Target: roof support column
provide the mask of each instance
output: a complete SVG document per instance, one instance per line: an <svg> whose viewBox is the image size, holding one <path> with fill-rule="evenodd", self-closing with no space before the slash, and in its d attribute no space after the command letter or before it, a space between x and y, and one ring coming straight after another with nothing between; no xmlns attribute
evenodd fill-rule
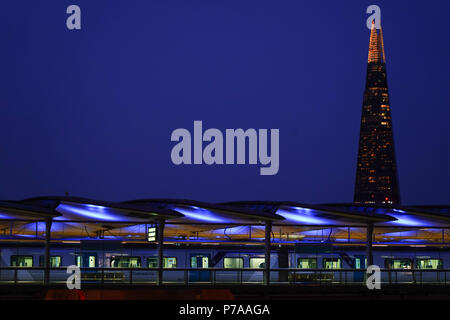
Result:
<svg viewBox="0 0 450 320"><path fill-rule="evenodd" d="M44 284L48 284L49 283L50 275L50 271L49 269L51 265L50 264L50 246L51 234L52 218L46 218L45 223L46 228L45 235L45 252L44 261L45 259L44 266L45 267L44 274Z"/></svg>
<svg viewBox="0 0 450 320"><path fill-rule="evenodd" d="M367 263L366 268L371 265L373 265L373 254L372 250L373 234L373 230L374 228L373 223L369 223L367 224L366 239L366 245L367 259Z"/></svg>
<svg viewBox="0 0 450 320"><path fill-rule="evenodd" d="M157 234L158 240L157 238L158 244L157 242L158 258L158 268L157 285L160 286L163 284L163 266L164 268L163 259L163 251L164 233L164 229L165 223L164 219L160 219L158 222L158 230Z"/></svg>
<svg viewBox="0 0 450 320"><path fill-rule="evenodd" d="M264 285L269 285L270 283L270 263L271 243L272 223L271 221L266 221L265 226L265 262L264 281Z"/></svg>

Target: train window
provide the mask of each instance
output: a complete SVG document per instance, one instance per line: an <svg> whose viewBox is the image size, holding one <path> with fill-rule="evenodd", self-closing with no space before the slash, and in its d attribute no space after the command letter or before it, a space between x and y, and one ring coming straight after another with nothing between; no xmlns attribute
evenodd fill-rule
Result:
<svg viewBox="0 0 450 320"><path fill-rule="evenodd" d="M57 268L61 266L61 262L62 260L61 256L51 256L50 259L50 267L53 268ZM39 265L40 267L44 267L45 265L45 257L46 256L43 255L39 256Z"/></svg>
<svg viewBox="0 0 450 320"><path fill-rule="evenodd" d="M82 268L84 267L95 268L96 266L96 256L94 255L77 255L76 258L76 262L77 266Z"/></svg>
<svg viewBox="0 0 450 320"><path fill-rule="evenodd" d="M265 268L265 258L250 258L250 268L256 269L259 268Z"/></svg>
<svg viewBox="0 0 450 320"><path fill-rule="evenodd" d="M148 264L148 268L158 268L158 258L156 257L149 257L147 260Z"/></svg>
<svg viewBox="0 0 450 320"><path fill-rule="evenodd" d="M298 258L297 263L297 268L304 269L316 269L317 267L317 258Z"/></svg>
<svg viewBox="0 0 450 320"><path fill-rule="evenodd" d="M208 268L209 266L209 256L203 255L196 255L198 256L193 255L192 257L191 255L191 268Z"/></svg>
<svg viewBox="0 0 450 320"><path fill-rule="evenodd" d="M388 258L390 259L385 259L385 267L389 269L412 269L412 260L407 258L394 259Z"/></svg>
<svg viewBox="0 0 450 320"><path fill-rule="evenodd" d="M175 257L164 257L163 260L163 267L166 268L176 268L177 266L177 258ZM150 257L148 259L147 258L148 268L157 268L158 266L158 258L156 257Z"/></svg>
<svg viewBox="0 0 450 320"><path fill-rule="evenodd" d="M442 259L430 258L422 258L416 260L416 268L421 269L442 269Z"/></svg>
<svg viewBox="0 0 450 320"><path fill-rule="evenodd" d="M114 257L114 255L111 259L111 267L116 268L140 268L141 266L141 258L139 257L126 257L122 256Z"/></svg>
<svg viewBox="0 0 450 320"><path fill-rule="evenodd" d="M89 256L89 267L92 268L90 267L95 267L96 265L96 257L94 256Z"/></svg>
<svg viewBox="0 0 450 320"><path fill-rule="evenodd" d="M326 269L339 269L342 267L342 263L340 258L324 258L323 261L323 267Z"/></svg>
<svg viewBox="0 0 450 320"><path fill-rule="evenodd" d="M224 260L224 268L243 268L244 263L244 259L241 257L225 257Z"/></svg>
<svg viewBox="0 0 450 320"><path fill-rule="evenodd" d="M165 257L163 263L164 264L164 268L176 268L177 266L177 258L175 257Z"/></svg>
<svg viewBox="0 0 450 320"><path fill-rule="evenodd" d="M33 265L33 257L31 256L30 256L15 255L11 256L11 266L14 267L32 267Z"/></svg>
<svg viewBox="0 0 450 320"><path fill-rule="evenodd" d="M365 267L367 264L367 260L366 258L356 257L355 260L355 267L356 269L360 269L365 268Z"/></svg>

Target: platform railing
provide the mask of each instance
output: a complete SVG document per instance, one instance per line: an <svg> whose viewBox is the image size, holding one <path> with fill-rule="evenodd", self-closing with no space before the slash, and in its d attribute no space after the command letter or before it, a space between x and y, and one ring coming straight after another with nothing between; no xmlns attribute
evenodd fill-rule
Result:
<svg viewBox="0 0 450 320"><path fill-rule="evenodd" d="M225 286L230 285L263 285L265 269L256 268L135 268L80 268L81 284L102 285L106 284L129 285L156 285L159 269L163 272L163 285L182 285L186 286L199 285ZM316 286L338 286L365 285L367 277L366 269L307 269L285 268L271 268L269 285ZM429 284L440 285L450 284L450 269L380 269L380 284L399 285L425 285ZM44 284L45 267L0 267L0 285L7 284ZM65 267L49 268L49 285L58 284L65 284L70 275Z"/></svg>

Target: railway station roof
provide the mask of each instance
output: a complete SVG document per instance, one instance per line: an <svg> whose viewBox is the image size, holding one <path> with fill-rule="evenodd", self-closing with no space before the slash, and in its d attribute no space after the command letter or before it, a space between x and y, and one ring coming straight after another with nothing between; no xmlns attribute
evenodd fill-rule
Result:
<svg viewBox="0 0 450 320"><path fill-rule="evenodd" d="M50 217L53 221L51 232L53 239L82 239L99 237L113 239L145 241L149 226L161 219L166 221L164 236L170 241L180 239L204 241L258 241L265 238L263 223L271 220L273 233L278 235L279 241L329 241L365 241L367 223L373 223L376 228L375 237L377 241L438 243L450 238L450 206L397 206L346 204L332 204L314 205L288 201L245 201L221 203L217 204L192 200L168 199L144 199L119 202L113 202L66 196L33 197L22 201L0 201L0 227L3 233L2 239L17 236L37 239L45 234L45 220Z"/></svg>
<svg viewBox="0 0 450 320"><path fill-rule="evenodd" d="M18 202L12 201L0 201L0 220L25 220L23 221L29 220L33 221L40 220L44 220L50 217L52 218L60 216L58 212L50 208L46 208L39 206L30 205Z"/></svg>
<svg viewBox="0 0 450 320"><path fill-rule="evenodd" d="M154 221L160 218L168 219L171 218L181 217L182 215L175 211L169 209L143 206L137 206L130 204L125 204L113 202L96 200L76 197L51 196L49 197L40 197L25 199L23 203L39 206L57 211L60 215L53 220L58 221L66 221L109 222L138 223Z"/></svg>
<svg viewBox="0 0 450 320"><path fill-rule="evenodd" d="M233 202L227 203L227 205L245 208L259 212L257 211L271 210L285 219L276 223L286 225L290 224L305 225L343 225L347 226L354 225L364 225L368 223L376 223L392 221L396 218L383 214L362 213L319 205L313 205L287 201L281 202L249 201L244 201L240 202Z"/></svg>
<svg viewBox="0 0 450 320"><path fill-rule="evenodd" d="M439 209L437 210L433 210L427 207L397 206L375 205L343 204L329 204L328 206L342 209L351 212L357 212L364 215L366 214L379 215L386 215L395 218L395 220L387 221L377 224L377 226L404 227L450 227L450 215L443 212Z"/></svg>
<svg viewBox="0 0 450 320"><path fill-rule="evenodd" d="M275 213L276 210L257 211L224 204L215 204L206 202L202 202L190 200L170 199L141 199L139 200L135 200L123 202L122 203L126 204L154 206L160 208L177 211L183 215L183 217L173 219L171 222L178 223L204 223L227 224L237 224L241 223L245 224L258 222L283 220L285 218Z"/></svg>
<svg viewBox="0 0 450 320"><path fill-rule="evenodd" d="M228 202L219 204L181 199L142 199L119 202L102 201L78 197L60 196L45 196L26 199L22 201L6 201L0 202L0 220L31 220L36 221L51 217L54 221L102 222L133 224L154 222L159 219L165 219L168 223L183 224L225 224L230 225L237 224L261 224L265 221L272 221L274 225L350 226L363 225L373 222L376 226L419 227L450 227L450 206L406 206L362 205L349 203L314 205L288 201L250 201Z"/></svg>
<svg viewBox="0 0 450 320"><path fill-rule="evenodd" d="M19 218L23 220L23 213L17 211L12 214L4 215L3 227L5 236L14 234L20 237L37 238L42 237L45 233L45 224L38 222L43 220L40 215L46 214L51 216L53 221L51 228L52 238L66 238L70 239L91 238L100 235L107 238L137 238L136 231L132 232L125 228L133 226L151 224L161 218L166 219L182 217L180 213L169 209L159 208L151 208L126 204L75 197L53 196L46 196L26 199L20 202L6 203L11 208L27 208L26 221L18 222ZM145 227L138 228L138 233L145 234ZM14 224L9 223L14 220Z"/></svg>

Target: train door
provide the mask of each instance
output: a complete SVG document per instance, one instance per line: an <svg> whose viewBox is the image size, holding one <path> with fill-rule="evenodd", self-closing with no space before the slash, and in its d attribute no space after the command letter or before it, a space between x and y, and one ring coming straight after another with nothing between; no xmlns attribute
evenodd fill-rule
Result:
<svg viewBox="0 0 450 320"><path fill-rule="evenodd" d="M190 267L196 269L209 268L210 262L210 255L208 254L191 254L190 257ZM195 271L189 271L189 281L192 282L209 282L211 279L211 272L209 271L201 271L197 270Z"/></svg>
<svg viewBox="0 0 450 320"><path fill-rule="evenodd" d="M97 267L98 262L97 261L97 253L81 253L76 256L76 265L81 268L93 268Z"/></svg>
<svg viewBox="0 0 450 320"><path fill-rule="evenodd" d="M355 255L355 269L365 269L367 266L367 260L365 255ZM356 282L360 282L364 281L365 277L365 272L357 271L355 271L354 274L354 281Z"/></svg>

